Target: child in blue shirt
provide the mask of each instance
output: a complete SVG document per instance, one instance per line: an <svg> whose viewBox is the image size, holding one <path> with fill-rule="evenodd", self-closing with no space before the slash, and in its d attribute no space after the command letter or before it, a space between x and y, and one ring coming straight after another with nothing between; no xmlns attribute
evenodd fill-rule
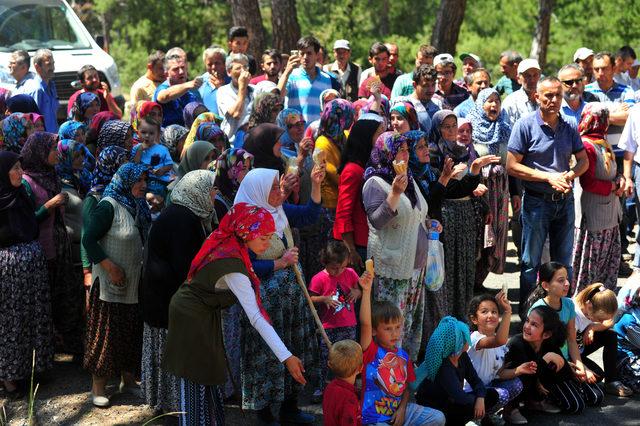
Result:
<svg viewBox="0 0 640 426"><path fill-rule="evenodd" d="M166 186L175 178L172 172L174 164L169 151L164 145L159 144L160 136L160 123L147 115L139 122L138 129L139 144L133 147L131 155L135 162L139 162L149 167L148 192L163 196L166 194Z"/></svg>

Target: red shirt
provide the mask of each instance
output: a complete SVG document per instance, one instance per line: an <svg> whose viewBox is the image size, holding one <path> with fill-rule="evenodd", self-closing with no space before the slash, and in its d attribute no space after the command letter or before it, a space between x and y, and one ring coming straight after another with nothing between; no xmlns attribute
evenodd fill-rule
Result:
<svg viewBox="0 0 640 426"><path fill-rule="evenodd" d="M324 423L325 426L346 426L361 425L361 416L360 403L356 391L355 386L341 379L337 378L329 383L324 390L323 395L323 403L322 403Z"/></svg>
<svg viewBox="0 0 640 426"><path fill-rule="evenodd" d="M94 92L100 100L101 105L100 106L100 111L110 111L106 100L104 91L102 89L98 89L98 90ZM69 115L72 107L74 104L77 97L86 90L80 89L71 95L68 102L67 115Z"/></svg>
<svg viewBox="0 0 640 426"><path fill-rule="evenodd" d="M358 246L367 248L369 230L368 225L367 218L362 199L362 190L364 182L364 169L361 165L351 162L346 164L340 176L338 190L338 196L335 220L333 230L333 237L337 240L342 240L342 233L354 232L354 242Z"/></svg>
<svg viewBox="0 0 640 426"><path fill-rule="evenodd" d="M325 329L344 327L356 327L356 320L354 303L346 301L352 288L358 288L358 282L359 278L356 272L351 268L346 268L340 275L333 277L325 270L318 272L312 279L309 287L309 291L321 296L330 296L340 304L334 308L328 308L324 303L319 306L319 316Z"/></svg>
<svg viewBox="0 0 640 426"><path fill-rule="evenodd" d="M261 74L263 75L260 75L251 79L250 82L251 85L255 85L262 81L263 81L267 80L267 75L265 74Z"/></svg>

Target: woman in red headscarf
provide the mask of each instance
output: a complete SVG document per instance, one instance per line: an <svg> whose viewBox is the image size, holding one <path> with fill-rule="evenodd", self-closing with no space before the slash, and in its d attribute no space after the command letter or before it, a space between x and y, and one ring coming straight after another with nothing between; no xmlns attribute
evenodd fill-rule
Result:
<svg viewBox="0 0 640 426"><path fill-rule="evenodd" d="M619 200L624 188L624 179L617 168L613 150L606 138L609 122L609 112L605 104L594 102L585 105L578 128L589 162L589 169L578 179L582 190L575 204L575 220L576 231L574 240L572 289L577 293L593 282L602 282L606 288L614 290L616 286L621 255L621 246L619 226L622 216L622 210Z"/></svg>
<svg viewBox="0 0 640 426"><path fill-rule="evenodd" d="M181 396L181 424L202 424L207 419L215 418L215 425L224 425L221 387L225 382L226 360L222 335L221 311L239 301L251 323L279 360L283 362L295 380L301 384L305 383L303 363L289 351L274 330L260 301L260 281L253 269L249 256L249 249L258 255L269 248L272 234L276 231L273 216L266 209L242 203L233 206L221 221L219 228L209 236L193 261L186 281L172 298L169 309L169 326L163 362L164 369L180 378Z"/></svg>

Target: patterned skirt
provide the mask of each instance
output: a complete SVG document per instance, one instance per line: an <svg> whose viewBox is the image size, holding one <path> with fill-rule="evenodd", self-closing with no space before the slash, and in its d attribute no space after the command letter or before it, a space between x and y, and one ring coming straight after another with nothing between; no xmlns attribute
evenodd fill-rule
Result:
<svg viewBox="0 0 640 426"><path fill-rule="evenodd" d="M243 311L240 304L237 303L223 311L222 315L224 343L227 361L229 366L228 377L223 389L224 398L228 398L240 391L241 376L240 375L240 370L241 348L240 350L241 334L240 320Z"/></svg>
<svg viewBox="0 0 640 426"><path fill-rule="evenodd" d="M42 247L37 240L0 249L0 379L13 381L28 378L32 373L33 353L35 349L35 372L42 372L52 368L54 355L50 292L47 274L46 261Z"/></svg>
<svg viewBox="0 0 640 426"><path fill-rule="evenodd" d="M444 200L442 210L442 225L444 229L441 239L444 248L445 270L445 279L441 288L437 291L426 291L423 339L424 345L427 341L443 316L451 315L465 322L469 302L473 296L476 262L476 250L478 227L477 214L473 200L468 200Z"/></svg>
<svg viewBox="0 0 640 426"><path fill-rule="evenodd" d="M404 316L403 333L402 339L399 345L410 355L413 360L416 360L421 347L424 321L425 303L425 295L426 289L421 279L422 277L421 270L414 270L412 278L404 280L395 279L383 277L376 277L374 289L374 301L388 301L399 307Z"/></svg>
<svg viewBox="0 0 640 426"><path fill-rule="evenodd" d="M607 288L612 290L616 288L621 255L620 231L618 226L598 232L588 231L584 225L583 227L575 229L574 238L573 265L573 278L572 287L576 293L595 282L601 282Z"/></svg>
<svg viewBox="0 0 640 426"><path fill-rule="evenodd" d="M179 424L182 426L224 426L225 423L223 405L222 392L220 386L213 386L201 385L182 378L179 379L180 393L180 412L181 412Z"/></svg>
<svg viewBox="0 0 640 426"><path fill-rule="evenodd" d="M86 349L83 362L84 368L93 374L100 377L110 377L119 375L124 372L139 374L142 351L142 320L138 304L128 304L105 302L100 299L99 279L96 279L91 287L90 296L90 307L86 335Z"/></svg>
<svg viewBox="0 0 640 426"><path fill-rule="evenodd" d="M476 266L476 284L481 285L484 281L490 272L497 274L502 274L505 268L508 235L509 221L508 213L509 199L508 178L506 174L495 174L490 176L485 182L488 189L485 199L488 203L490 212L493 219L491 225L494 236L494 245L482 250L482 254Z"/></svg>
<svg viewBox="0 0 640 426"><path fill-rule="evenodd" d="M262 303L268 314L275 331L292 354L300 358L306 369L305 377L316 377L319 354L314 323L310 309L298 284L292 268L285 268L274 272L270 279L262 281L260 286ZM302 388L290 375L272 352L259 334L251 325L244 311L241 320L241 362L242 404L244 409L259 410L273 404L282 402L285 398L294 396L300 392Z"/></svg>
<svg viewBox="0 0 640 426"><path fill-rule="evenodd" d="M179 379L169 373L162 370L161 365L167 334L167 329L152 327L145 323L144 324L142 356L142 367L141 386L147 404L156 411L169 412L174 412L179 411Z"/></svg>

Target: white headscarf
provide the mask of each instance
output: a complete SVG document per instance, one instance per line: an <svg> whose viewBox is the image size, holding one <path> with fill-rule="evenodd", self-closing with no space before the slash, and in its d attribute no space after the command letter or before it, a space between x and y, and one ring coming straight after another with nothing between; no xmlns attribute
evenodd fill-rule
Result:
<svg viewBox="0 0 640 426"><path fill-rule="evenodd" d="M282 206L274 207L268 203L268 199L274 180L279 180L279 171L272 169L258 168L249 171L242 181L238 190L234 201L234 205L243 202L252 205L264 208L272 215L276 226L276 232L279 237L283 236L284 230L289 224Z"/></svg>

